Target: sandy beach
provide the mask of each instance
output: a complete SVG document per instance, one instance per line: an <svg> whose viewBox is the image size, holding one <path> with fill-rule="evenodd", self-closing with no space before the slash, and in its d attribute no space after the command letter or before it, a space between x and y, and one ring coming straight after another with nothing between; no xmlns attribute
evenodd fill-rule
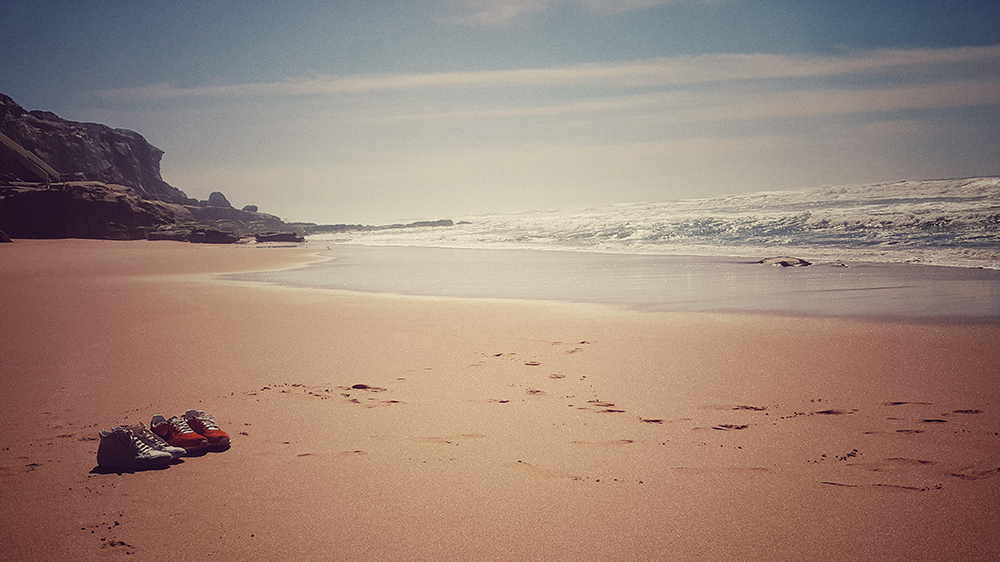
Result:
<svg viewBox="0 0 1000 562"><path fill-rule="evenodd" d="M1000 326L782 317L777 315L641 312L605 305L377 295L218 280L218 274L294 267L318 259L315 250L137 241L21 240L0 246L0 363L5 391L0 392L0 560L602 560L1000 560ZM188 408L205 409L234 438L231 449L183 459L165 469L135 472L99 470L95 457L100 429L183 413Z"/></svg>

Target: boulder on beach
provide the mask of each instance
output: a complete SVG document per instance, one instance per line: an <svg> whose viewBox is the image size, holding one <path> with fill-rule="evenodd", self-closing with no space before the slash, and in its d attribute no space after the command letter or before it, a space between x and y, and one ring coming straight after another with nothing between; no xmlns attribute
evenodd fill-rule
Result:
<svg viewBox="0 0 1000 562"><path fill-rule="evenodd" d="M211 229L205 229L197 228L191 230L188 240L192 243L223 244L232 244L240 241L240 236L229 232L225 232Z"/></svg>
<svg viewBox="0 0 1000 562"><path fill-rule="evenodd" d="M260 243L269 242L286 242L301 243L305 241L305 238L293 232L263 232L255 235L256 242Z"/></svg>

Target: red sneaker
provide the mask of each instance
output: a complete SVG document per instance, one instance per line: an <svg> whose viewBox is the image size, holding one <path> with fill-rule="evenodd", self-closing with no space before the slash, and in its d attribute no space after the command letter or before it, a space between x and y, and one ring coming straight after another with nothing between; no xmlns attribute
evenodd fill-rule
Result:
<svg viewBox="0 0 1000 562"><path fill-rule="evenodd" d="M207 439L193 430L184 419L173 417L166 419L161 414L155 414L151 420L150 429L166 441L169 445L183 448L188 452L202 450L210 445Z"/></svg>
<svg viewBox="0 0 1000 562"><path fill-rule="evenodd" d="M217 426L212 416L201 410L190 409L184 415L185 420L193 430L205 438L212 447L225 447L229 445L230 441L228 434Z"/></svg>

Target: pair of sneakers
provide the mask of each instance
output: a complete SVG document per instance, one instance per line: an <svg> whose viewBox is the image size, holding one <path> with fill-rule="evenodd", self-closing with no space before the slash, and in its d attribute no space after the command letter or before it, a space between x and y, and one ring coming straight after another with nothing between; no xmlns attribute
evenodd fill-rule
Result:
<svg viewBox="0 0 1000 562"><path fill-rule="evenodd" d="M219 428L212 416L201 410L190 409L181 417L174 416L167 419L159 413L153 416L150 425L153 432L171 446L181 448L190 453L206 450L218 450L227 448L231 442L227 433Z"/></svg>
<svg viewBox="0 0 1000 562"><path fill-rule="evenodd" d="M141 470L165 467L171 461L185 454L184 448L172 446L147 428L141 423L129 426L116 426L109 430L100 431L100 442L97 454L98 465L105 468L119 468Z"/></svg>

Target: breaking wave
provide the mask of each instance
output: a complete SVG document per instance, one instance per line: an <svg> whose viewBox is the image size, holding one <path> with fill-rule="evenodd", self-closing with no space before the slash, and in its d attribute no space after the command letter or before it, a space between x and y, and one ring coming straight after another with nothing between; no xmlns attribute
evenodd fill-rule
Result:
<svg viewBox="0 0 1000 562"><path fill-rule="evenodd" d="M738 256L786 254L827 261L850 260L917 263L1000 269L1000 177L984 177L950 180L915 181L827 187L807 190L762 192L713 198L651 203L632 203L586 208L480 215L456 219L455 226L317 235L309 238L314 241L332 241L366 245L425 246L466 248L547 249L652 254Z"/></svg>

